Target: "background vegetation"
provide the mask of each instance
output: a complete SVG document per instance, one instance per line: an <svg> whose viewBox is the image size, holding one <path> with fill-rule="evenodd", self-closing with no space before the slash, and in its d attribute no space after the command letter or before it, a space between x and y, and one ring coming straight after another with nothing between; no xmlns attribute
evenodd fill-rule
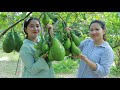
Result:
<svg viewBox="0 0 120 90"><path fill-rule="evenodd" d="M57 29L62 30L63 28L62 22L63 23L64 21L66 25L67 23L67 26L71 27L72 29L77 31L77 33L81 39L81 41L89 37L88 30L89 23L93 20L97 19L105 21L107 29L107 34L106 32L107 37L107 41L109 42L115 53L115 60L114 64L111 68L111 72L110 77L119 77L120 65L120 13L118 12L48 12L51 13L57 16L57 21L55 22L52 18L50 22L50 23L54 25L55 28L53 29L59 30ZM15 52L9 53L4 53L2 49L2 43L6 36L8 32L12 30L13 29L18 32L22 39L24 39L25 35L23 31L23 23L24 19L26 19L32 16L40 19L41 22L42 20L42 16L44 12L0 12L0 58L7 57L9 61L0 61L0 74L5 76L8 77L14 77L14 74L16 67L18 59L18 53L14 51ZM53 61L56 74L74 74L74 76L77 70L79 60L74 60L70 58L67 58L63 61L58 62L54 62ZM55 77L60 77L58 76L57 76Z"/></svg>

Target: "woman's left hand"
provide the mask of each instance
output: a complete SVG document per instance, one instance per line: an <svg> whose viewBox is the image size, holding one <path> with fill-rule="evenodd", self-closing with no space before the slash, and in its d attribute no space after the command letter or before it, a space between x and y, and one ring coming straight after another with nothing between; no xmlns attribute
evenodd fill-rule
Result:
<svg viewBox="0 0 120 90"><path fill-rule="evenodd" d="M81 54L76 55L72 56L75 58L80 58L82 60L86 61L88 59L85 55Z"/></svg>

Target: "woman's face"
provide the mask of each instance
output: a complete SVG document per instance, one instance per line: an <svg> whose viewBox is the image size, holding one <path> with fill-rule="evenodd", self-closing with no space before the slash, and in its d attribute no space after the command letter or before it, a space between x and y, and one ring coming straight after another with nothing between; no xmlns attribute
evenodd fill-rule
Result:
<svg viewBox="0 0 120 90"><path fill-rule="evenodd" d="M26 29L26 31L28 34L28 38L34 39L38 36L41 29L39 22L36 20L31 20Z"/></svg>
<svg viewBox="0 0 120 90"><path fill-rule="evenodd" d="M92 39L95 41L103 40L103 35L105 34L105 30L103 30L101 26L100 27L99 23L92 23L90 27L90 29L89 33Z"/></svg>

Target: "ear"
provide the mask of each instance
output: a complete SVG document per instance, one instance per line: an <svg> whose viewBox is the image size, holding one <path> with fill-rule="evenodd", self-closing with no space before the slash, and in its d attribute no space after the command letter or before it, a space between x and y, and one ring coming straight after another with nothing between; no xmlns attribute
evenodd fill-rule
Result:
<svg viewBox="0 0 120 90"><path fill-rule="evenodd" d="M25 33L29 33L27 32L27 28L24 29Z"/></svg>
<svg viewBox="0 0 120 90"><path fill-rule="evenodd" d="M104 29L103 32L104 35L106 33L106 29Z"/></svg>

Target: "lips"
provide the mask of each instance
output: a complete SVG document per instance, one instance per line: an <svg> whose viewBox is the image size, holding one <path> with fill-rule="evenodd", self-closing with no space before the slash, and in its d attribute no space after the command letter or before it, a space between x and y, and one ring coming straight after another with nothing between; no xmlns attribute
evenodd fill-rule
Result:
<svg viewBox="0 0 120 90"><path fill-rule="evenodd" d="M92 34L92 37L94 37L98 36L98 34Z"/></svg>
<svg viewBox="0 0 120 90"><path fill-rule="evenodd" d="M34 34L38 34L38 32L33 32Z"/></svg>
<svg viewBox="0 0 120 90"><path fill-rule="evenodd" d="M97 35L91 35L94 37L99 36Z"/></svg>

